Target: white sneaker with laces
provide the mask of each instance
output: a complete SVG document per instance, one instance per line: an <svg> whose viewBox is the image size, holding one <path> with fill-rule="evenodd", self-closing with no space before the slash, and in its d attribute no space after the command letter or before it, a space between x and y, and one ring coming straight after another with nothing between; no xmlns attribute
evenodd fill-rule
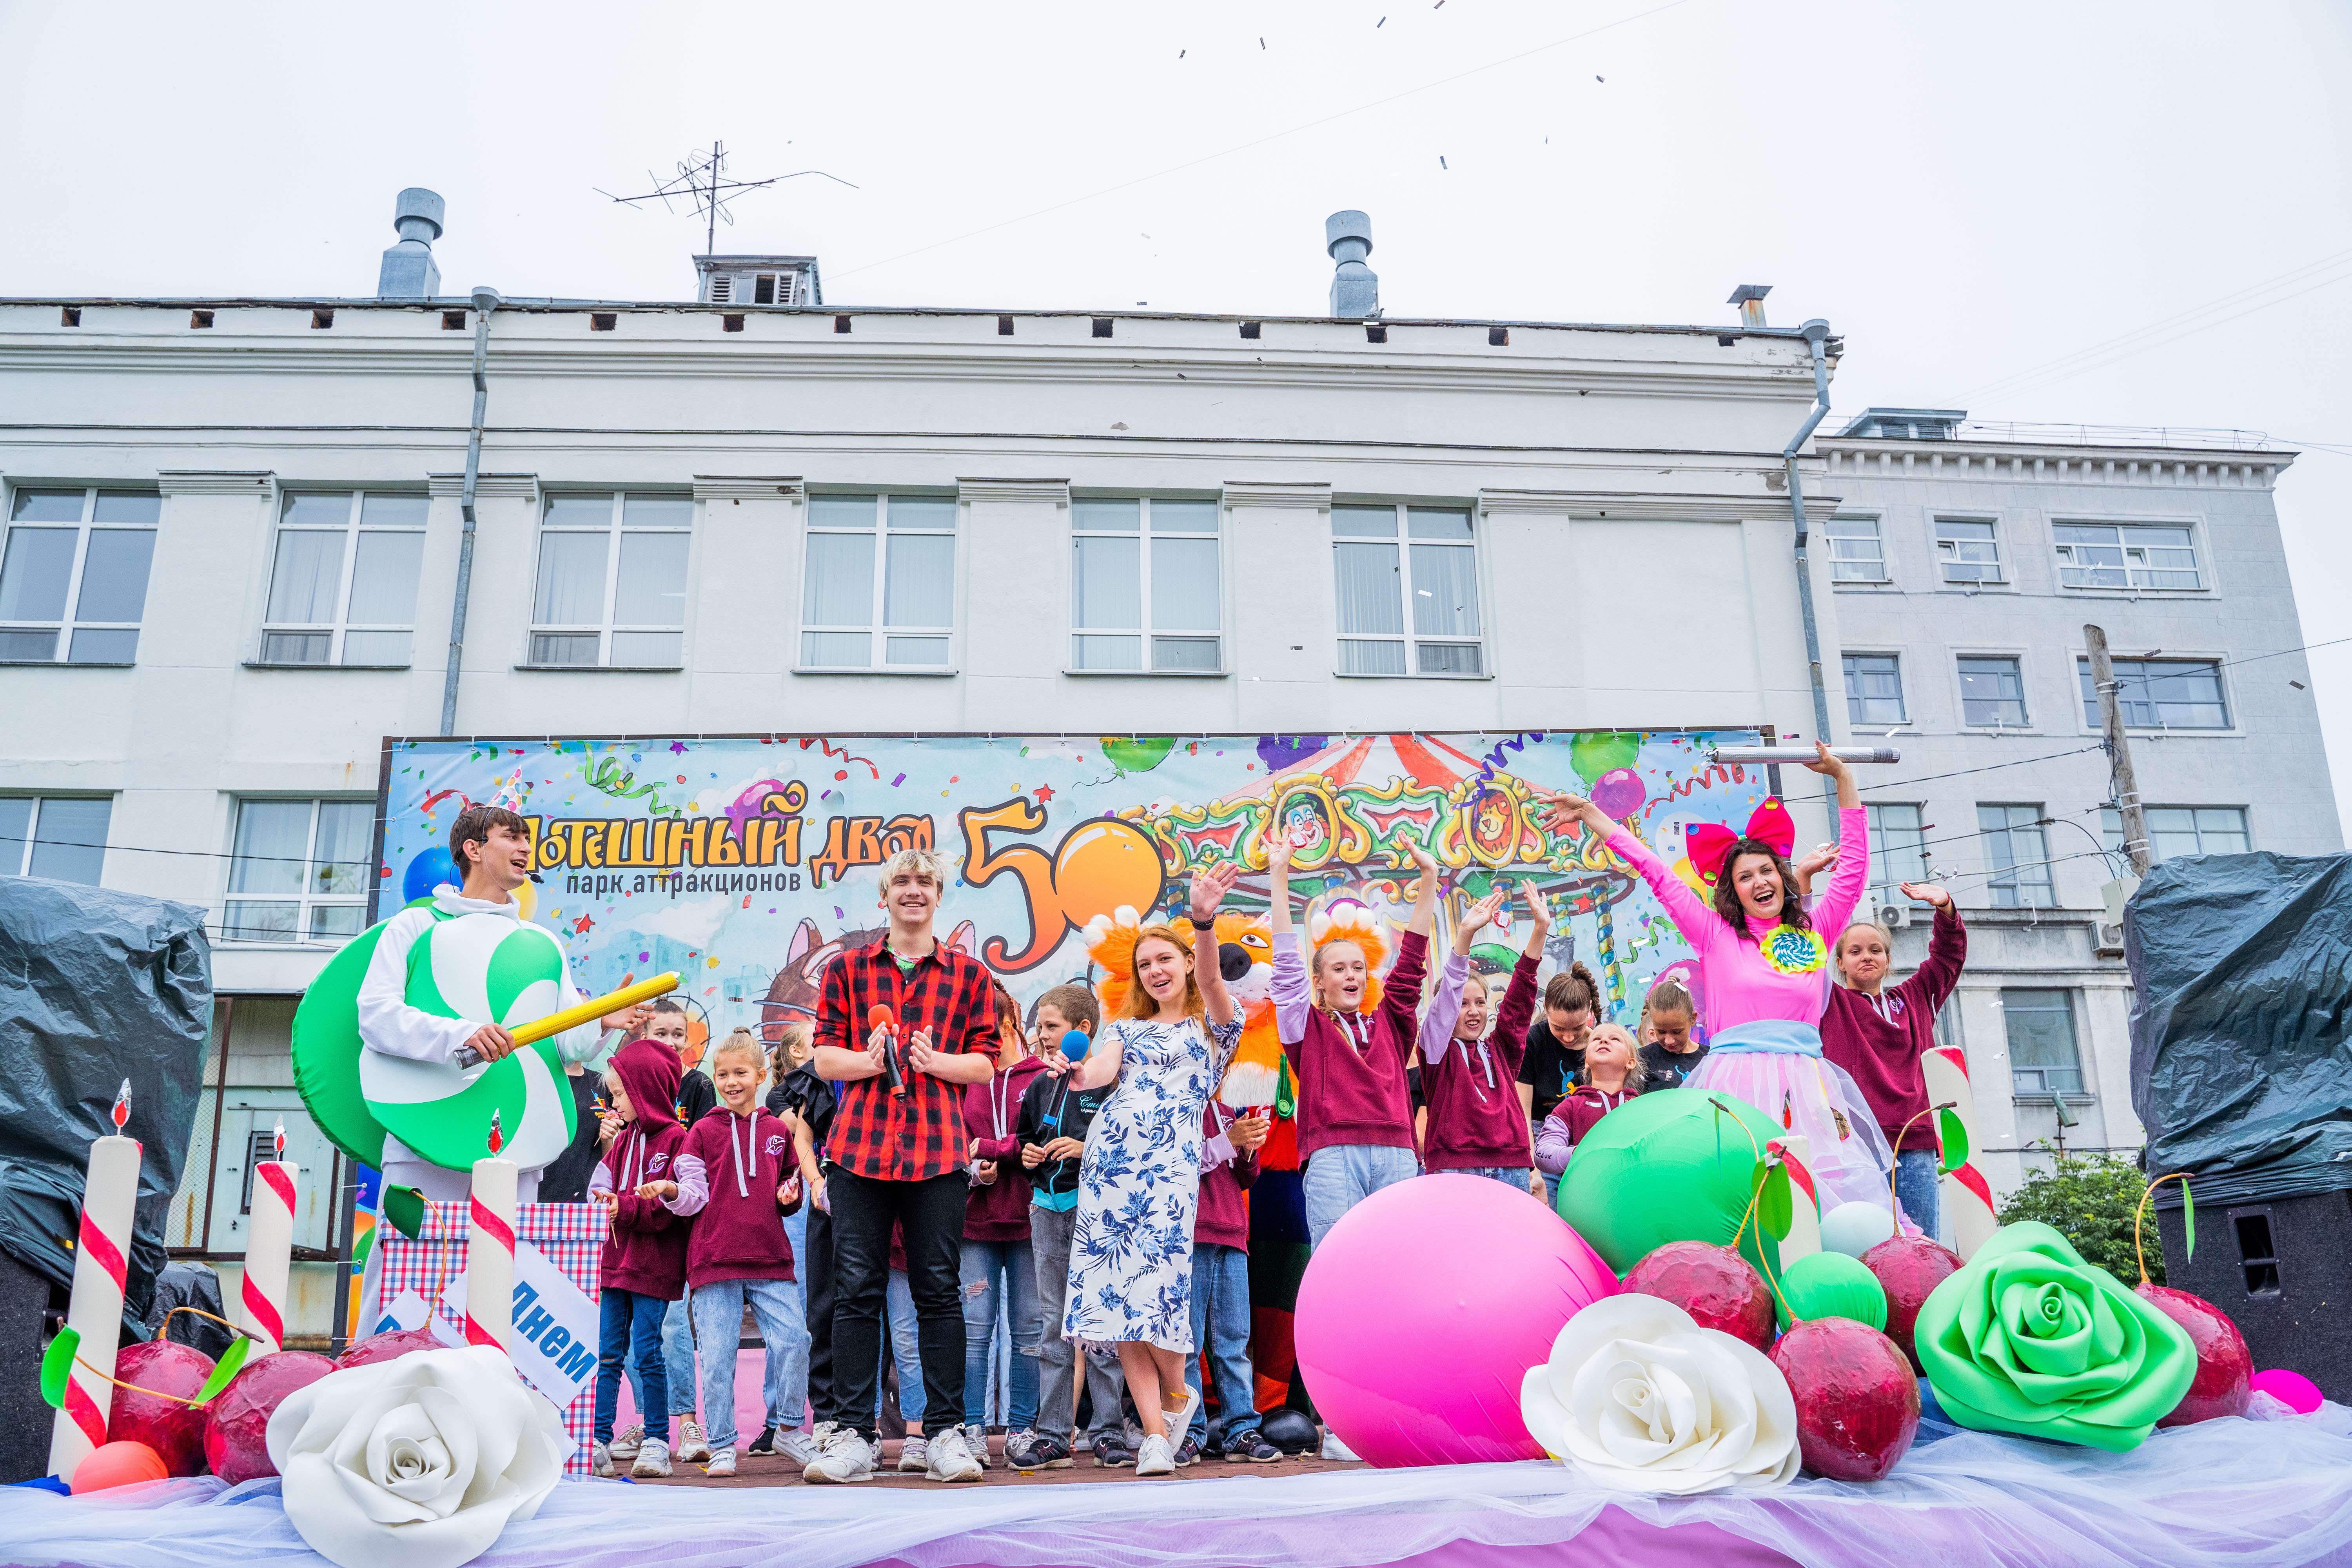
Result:
<svg viewBox="0 0 2352 1568"><path fill-rule="evenodd" d="M1139 1452L1134 1473L1139 1477L1173 1474L1175 1468L1172 1447L1164 1436L1146 1435Z"/></svg>
<svg viewBox="0 0 2352 1568"><path fill-rule="evenodd" d="M702 1462L712 1458L712 1452L702 1426L697 1418L689 1415L680 1418L678 1440L675 1449L675 1457L684 1462Z"/></svg>
<svg viewBox="0 0 2352 1568"><path fill-rule="evenodd" d="M951 1426L929 1441L926 1477L934 1482L965 1482L980 1480L982 1477L982 1465L973 1457L966 1434L968 1428Z"/></svg>
<svg viewBox="0 0 2352 1568"><path fill-rule="evenodd" d="M1326 1460L1357 1463L1363 1462L1344 1442L1335 1431L1327 1427L1318 1457Z"/></svg>
<svg viewBox="0 0 2352 1568"><path fill-rule="evenodd" d="M970 1455L984 1469L990 1466L990 1457L985 1426L979 1424L968 1424L961 1428Z"/></svg>
<svg viewBox="0 0 2352 1568"><path fill-rule="evenodd" d="M615 1477L616 1473L608 1445L604 1443L596 1443L593 1447L593 1474L599 1479L611 1479Z"/></svg>
<svg viewBox="0 0 2352 1568"><path fill-rule="evenodd" d="M856 1429L826 1426L814 1439L817 1455L803 1466L803 1479L812 1484L845 1484L871 1480L875 1473L875 1450Z"/></svg>
<svg viewBox="0 0 2352 1568"><path fill-rule="evenodd" d="M616 1460L633 1459L638 1453L644 1438L644 1428L641 1422L633 1424L619 1433L607 1447L612 1458Z"/></svg>
<svg viewBox="0 0 2352 1568"><path fill-rule="evenodd" d="M670 1447L667 1443L657 1437L647 1437L643 1441L631 1469L632 1478L667 1478L672 1472Z"/></svg>
<svg viewBox="0 0 2352 1568"><path fill-rule="evenodd" d="M794 1430L779 1431L774 1439L774 1451L777 1456L791 1463L805 1467L819 1452L816 1441L809 1435Z"/></svg>
<svg viewBox="0 0 2352 1568"><path fill-rule="evenodd" d="M928 1468L928 1441L922 1435L911 1432L903 1439L901 1454L897 1468L901 1473L924 1473Z"/></svg>

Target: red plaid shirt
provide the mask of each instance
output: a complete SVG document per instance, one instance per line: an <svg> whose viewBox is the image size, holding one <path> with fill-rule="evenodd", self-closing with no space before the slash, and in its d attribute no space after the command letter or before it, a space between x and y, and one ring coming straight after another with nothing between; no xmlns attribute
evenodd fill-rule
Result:
<svg viewBox="0 0 2352 1568"><path fill-rule="evenodd" d="M903 976L884 938L866 947L843 951L829 962L823 976L815 1044L862 1052L870 1033L866 1022L874 1005L889 1007L898 1021L898 1046L902 1053L918 1030L928 1030L935 1050L992 1054L999 1046L990 973L980 962L941 942ZM946 1174L965 1166L968 1134L962 1110L966 1086L908 1068L904 1072L905 1096L892 1096L887 1075L835 1082L837 1108L827 1140L827 1158L854 1173L874 1179L918 1181Z"/></svg>

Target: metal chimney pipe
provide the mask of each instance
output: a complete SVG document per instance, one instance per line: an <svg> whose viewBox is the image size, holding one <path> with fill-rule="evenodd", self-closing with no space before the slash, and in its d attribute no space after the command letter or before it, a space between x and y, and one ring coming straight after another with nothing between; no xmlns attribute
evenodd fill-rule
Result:
<svg viewBox="0 0 2352 1568"><path fill-rule="evenodd" d="M1368 215L1357 209L1330 214L1326 222L1327 251L1338 264L1330 289L1330 315L1342 320L1372 320L1381 314L1377 275L1363 263L1372 247Z"/></svg>
<svg viewBox="0 0 2352 1568"><path fill-rule="evenodd" d="M1739 306L1742 327L1762 329L1768 325L1762 300L1772 290L1769 285L1743 284L1736 288L1727 302Z"/></svg>
<svg viewBox="0 0 2352 1568"><path fill-rule="evenodd" d="M387 299L428 299L437 297L440 279L431 248L432 243L441 236L446 210L443 197L424 187L409 187L396 196L394 226L401 240L383 252L377 297Z"/></svg>

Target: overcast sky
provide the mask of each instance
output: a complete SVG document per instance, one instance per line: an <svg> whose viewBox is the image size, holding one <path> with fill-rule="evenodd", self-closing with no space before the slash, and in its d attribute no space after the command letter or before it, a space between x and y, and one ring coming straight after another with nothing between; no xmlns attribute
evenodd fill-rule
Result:
<svg viewBox="0 0 2352 1568"><path fill-rule="evenodd" d="M2250 428L2305 451L2277 492L2306 641L2352 637L2352 385L2351 8L2340 4L1976 4L1965 7L1725 0L1336 0L1330 4L623 6L576 2L541 7L139 6L0 5L0 56L15 63L0 108L0 294L371 294L396 189L424 184L447 197L444 289L646 300L690 298L699 223L610 204L719 137L740 177L826 170L743 198L720 249L817 253L828 302L1318 313L1329 279L1320 222L1344 205L1371 214L1383 303L1391 314L1610 321L1724 321L1732 284L1769 282L1776 324L1824 316L1847 341L1834 401L1966 407L1982 418ZM2352 641L2311 654L2347 822L2352 822Z"/></svg>

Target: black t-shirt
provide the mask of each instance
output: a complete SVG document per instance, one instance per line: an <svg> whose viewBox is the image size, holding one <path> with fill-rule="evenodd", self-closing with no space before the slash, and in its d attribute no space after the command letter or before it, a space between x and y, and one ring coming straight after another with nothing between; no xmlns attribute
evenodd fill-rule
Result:
<svg viewBox="0 0 2352 1568"><path fill-rule="evenodd" d="M1583 1067L1583 1048L1562 1046L1552 1034L1545 1018L1539 1014L1528 1028L1526 1050L1517 1079L1530 1086L1533 1090L1531 1118L1538 1125L1567 1093Z"/></svg>
<svg viewBox="0 0 2352 1568"><path fill-rule="evenodd" d="M767 1110L780 1118L788 1109L798 1112L809 1127L814 1146L822 1154L836 1107L833 1085L817 1075L813 1061L793 1069L771 1089L765 1102Z"/></svg>
<svg viewBox="0 0 2352 1568"><path fill-rule="evenodd" d="M685 1069L681 1072L677 1107L681 1123L690 1127L718 1104L714 1082L707 1073L698 1068Z"/></svg>
<svg viewBox="0 0 2352 1568"><path fill-rule="evenodd" d="M602 1076L593 1068L583 1068L580 1073L568 1075L566 1080L576 1108L576 1131L572 1143L542 1170L537 1201L544 1203L585 1203L588 1184L596 1162L600 1121L593 1104Z"/></svg>
<svg viewBox="0 0 2352 1568"><path fill-rule="evenodd" d="M1655 1042L1639 1047L1638 1058L1646 1077L1648 1089L1680 1088L1708 1053L1708 1047L1702 1044L1687 1053L1670 1052Z"/></svg>

